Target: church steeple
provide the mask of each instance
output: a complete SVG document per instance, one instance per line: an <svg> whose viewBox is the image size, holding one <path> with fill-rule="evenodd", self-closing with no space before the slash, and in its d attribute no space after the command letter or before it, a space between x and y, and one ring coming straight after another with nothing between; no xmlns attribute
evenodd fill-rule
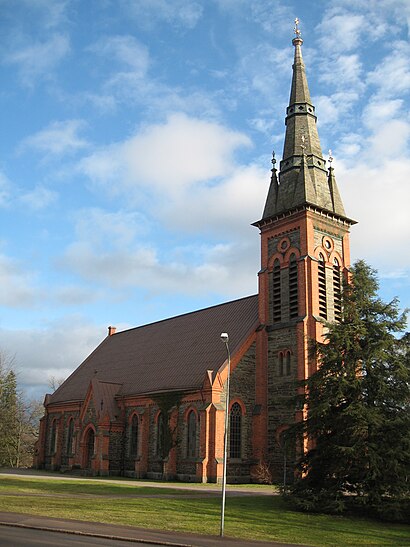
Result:
<svg viewBox="0 0 410 547"><path fill-rule="evenodd" d="M259 326L256 333L256 353L255 406L261 409L260 415L253 416L255 431L262 432L264 441L255 438L255 455L262 454L265 461L270 461L273 469L282 469L283 453L278 447L278 440L290 423L303 418L302 412L294 413L287 401L295 399L295 385L317 371L317 363L310 350L310 340L322 341L327 329L326 322L339 321L341 316L341 295L343 279L347 279L350 262L349 230L354 221L346 217L335 179L331 153L327 164L323 156L317 131L315 111L311 101L302 55L300 30L296 19L292 84L286 118L286 130L283 155L277 174L274 156L270 186L262 219L253 224L260 229L261 245L261 265L258 275Z"/></svg>
<svg viewBox="0 0 410 547"><path fill-rule="evenodd" d="M285 119L286 129L282 161L280 162L279 181L272 177L271 185L266 202L262 220L266 220L279 214L304 206L312 206L345 218L345 211L341 200L333 170L327 171L321 148L316 122L315 108L312 104L303 60L301 47L303 43L298 19L295 19L295 37L292 42L294 47L294 55L293 72L290 97Z"/></svg>

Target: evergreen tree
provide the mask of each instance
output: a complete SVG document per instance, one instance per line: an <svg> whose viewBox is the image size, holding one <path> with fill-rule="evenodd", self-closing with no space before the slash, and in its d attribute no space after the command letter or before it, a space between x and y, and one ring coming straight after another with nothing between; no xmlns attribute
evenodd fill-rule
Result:
<svg viewBox="0 0 410 547"><path fill-rule="evenodd" d="M27 401L17 387L17 378L12 366L12 360L0 352L0 467L10 467L31 466L33 460L34 444L38 436L39 420L42 414L42 405L35 401Z"/></svg>
<svg viewBox="0 0 410 547"><path fill-rule="evenodd" d="M304 384L301 402L306 412L306 419L290 429L298 435L301 456L298 474L290 494L300 507L310 510L340 512L352 503L360 503L372 508L381 514L385 507L410 495L410 338L408 334L399 339L397 335L404 330L406 323L405 314L400 313L397 299L385 304L377 295L378 285L375 273L364 261L358 261L353 268L350 282L345 284L343 295L343 312L341 322L329 323L323 344L316 341L313 352L319 368ZM302 451L303 442L308 450Z"/></svg>
<svg viewBox="0 0 410 547"><path fill-rule="evenodd" d="M0 466L14 467L15 463L15 455L14 440L16 437L18 429L18 408L17 387L16 376L13 370L8 370L2 365L0 371Z"/></svg>

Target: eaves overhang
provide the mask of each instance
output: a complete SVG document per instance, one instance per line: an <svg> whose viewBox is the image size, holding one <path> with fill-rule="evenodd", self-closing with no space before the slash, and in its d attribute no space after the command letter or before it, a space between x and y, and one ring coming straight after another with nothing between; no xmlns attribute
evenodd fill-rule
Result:
<svg viewBox="0 0 410 547"><path fill-rule="evenodd" d="M345 225L350 226L357 224L357 221L320 207L314 204L312 204L307 202L305 203L287 210L285 210L269 217L260 219L260 220L250 224L261 229L278 221L289 217L303 211L310 211L332 220L335 220Z"/></svg>

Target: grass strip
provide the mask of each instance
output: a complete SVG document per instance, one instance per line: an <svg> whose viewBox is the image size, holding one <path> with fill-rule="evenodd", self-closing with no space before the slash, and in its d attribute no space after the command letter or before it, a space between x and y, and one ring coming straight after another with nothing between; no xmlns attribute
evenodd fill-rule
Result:
<svg viewBox="0 0 410 547"><path fill-rule="evenodd" d="M41 479L19 478L2 477L0 481L0 494L3 492L10 492L30 494L40 493L47 494L83 494L101 496L151 495L186 495L186 490L171 488L158 488L154 486L143 486L123 484L101 483L90 480L74 480L66 481L55 479ZM193 497L202 492L192 491Z"/></svg>
<svg viewBox="0 0 410 547"><path fill-rule="evenodd" d="M123 484L114 485L98 483L91 481L70 481L70 486L65 486L67 481L39 481L27 479L12 479L24 483L23 488L30 488L30 482L36 490L38 481L44 485L36 491L43 496L21 492L21 486L2 479L0 485L6 496L0 496L0 511L16 512L62 518L136 526L146 528L217 535L219 530L220 502L219 497L202 497L193 492L190 498L183 497L163 498L165 489L152 487L157 493L156 498L110 498L113 487L117 496L121 490L129 491L130 486ZM299 513L289 509L281 497L261 495L238 497L227 496L225 531L227 536L242 538L305 544L320 547L389 545L393 546L410 545L410 526L398 525L382 523L368 519ZM82 494L96 493L95 486L99 486L98 497L90 500L75 496L77 486ZM137 482L135 487L131 486L136 492L146 492L146 487L138 487ZM61 488L70 488L63 497ZM52 499L44 496L54 494L60 494Z"/></svg>

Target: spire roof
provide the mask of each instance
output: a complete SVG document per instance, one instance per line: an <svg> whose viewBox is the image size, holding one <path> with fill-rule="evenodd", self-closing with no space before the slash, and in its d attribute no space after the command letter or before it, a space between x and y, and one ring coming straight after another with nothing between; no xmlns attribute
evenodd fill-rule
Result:
<svg viewBox="0 0 410 547"><path fill-rule="evenodd" d="M322 153L316 122L315 108L312 104L302 54L302 46L303 42L298 19L295 19L295 37L292 41L294 48L294 61L290 97L285 119L286 129L283 153L278 178L274 169L262 220L266 219L302 206L313 206L342 217L346 218L344 209L335 178L333 168L327 169Z"/></svg>

